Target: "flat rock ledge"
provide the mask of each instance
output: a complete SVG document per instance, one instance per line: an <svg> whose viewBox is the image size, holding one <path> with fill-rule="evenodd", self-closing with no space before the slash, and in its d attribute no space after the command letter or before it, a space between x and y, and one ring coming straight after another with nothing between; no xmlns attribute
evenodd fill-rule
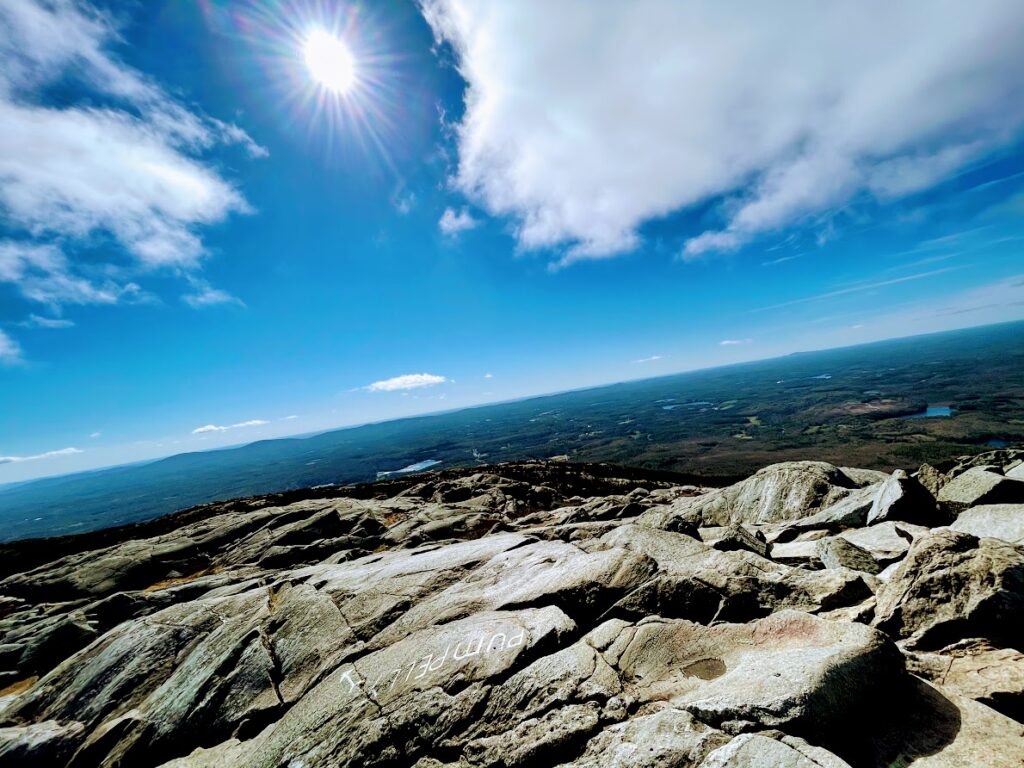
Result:
<svg viewBox="0 0 1024 768"><path fill-rule="evenodd" d="M606 466L537 461L440 472L366 486L299 492L210 504L137 526L92 535L0 547L0 766L91 768L333 768L340 766L443 768L577 767L582 768L930 768L1024 766L1024 451L1006 450L891 475L809 461L772 465L728 489L677 485L666 475Z"/></svg>

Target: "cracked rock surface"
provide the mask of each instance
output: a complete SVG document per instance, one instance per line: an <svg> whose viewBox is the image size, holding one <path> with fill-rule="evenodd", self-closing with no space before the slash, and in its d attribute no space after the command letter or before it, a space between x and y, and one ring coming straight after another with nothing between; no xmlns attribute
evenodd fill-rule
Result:
<svg viewBox="0 0 1024 768"><path fill-rule="evenodd" d="M1024 451L1001 450L939 468L889 475L808 461L774 465L727 489L679 486L660 474L614 467L537 461L440 472L364 486L301 491L211 504L135 526L78 537L8 546L0 559L0 765L143 768L398 766L460 768L524 766L826 768L1024 766L1024 546L1024 499L1012 474L1024 464Z"/></svg>

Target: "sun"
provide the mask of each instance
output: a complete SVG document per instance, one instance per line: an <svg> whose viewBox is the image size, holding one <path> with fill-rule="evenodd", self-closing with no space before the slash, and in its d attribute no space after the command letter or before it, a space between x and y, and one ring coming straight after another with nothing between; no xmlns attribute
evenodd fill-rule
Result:
<svg viewBox="0 0 1024 768"><path fill-rule="evenodd" d="M344 41L321 28L317 28L308 33L303 46L303 53L306 65L312 78L324 88L340 96L349 92L356 83L356 63L351 51Z"/></svg>

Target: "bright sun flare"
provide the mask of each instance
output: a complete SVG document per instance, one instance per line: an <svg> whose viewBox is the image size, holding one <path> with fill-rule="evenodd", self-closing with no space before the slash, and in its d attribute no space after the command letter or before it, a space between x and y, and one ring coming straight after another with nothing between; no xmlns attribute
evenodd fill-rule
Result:
<svg viewBox="0 0 1024 768"><path fill-rule="evenodd" d="M303 51L306 65L313 78L326 89L338 94L343 94L350 90L356 81L355 62L350 49L342 40L322 29L314 29L305 40Z"/></svg>

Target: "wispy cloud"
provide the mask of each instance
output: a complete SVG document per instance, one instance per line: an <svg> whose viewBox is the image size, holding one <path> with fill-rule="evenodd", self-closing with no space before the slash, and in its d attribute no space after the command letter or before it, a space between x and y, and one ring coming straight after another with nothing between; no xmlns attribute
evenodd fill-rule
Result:
<svg viewBox="0 0 1024 768"><path fill-rule="evenodd" d="M281 418L282 421L294 420L298 418L298 416L293 414L294 415L289 415Z"/></svg>
<svg viewBox="0 0 1024 768"><path fill-rule="evenodd" d="M88 436L92 439L96 439L102 436L102 432L98 431L94 431L96 432L93 432Z"/></svg>
<svg viewBox="0 0 1024 768"><path fill-rule="evenodd" d="M664 359L664 356L660 355L652 355L645 358L638 359L631 361L635 364L642 364L646 363L655 362Z"/></svg>
<svg viewBox="0 0 1024 768"><path fill-rule="evenodd" d="M29 317L19 323L22 327L46 329L60 329L73 327L75 323L68 319L56 317L46 317L30 313Z"/></svg>
<svg viewBox="0 0 1024 768"><path fill-rule="evenodd" d="M5 464L40 460L82 453L82 450L72 447L50 451L34 455L24 456L0 456L0 465Z"/></svg>
<svg viewBox="0 0 1024 768"><path fill-rule="evenodd" d="M483 377L486 379L491 379L493 378L493 374L489 372L486 372Z"/></svg>
<svg viewBox="0 0 1024 768"><path fill-rule="evenodd" d="M801 258L807 254L796 254L777 258L775 259L762 262L762 266L773 266L794 260Z"/></svg>
<svg viewBox="0 0 1024 768"><path fill-rule="evenodd" d="M417 203L417 196L412 192L397 195L393 200L393 204L396 210L400 215L405 216L412 212Z"/></svg>
<svg viewBox="0 0 1024 768"><path fill-rule="evenodd" d="M726 339L719 342L719 346L734 346L750 344L754 341L748 337L744 339Z"/></svg>
<svg viewBox="0 0 1024 768"><path fill-rule="evenodd" d="M67 304L80 305L109 305L124 300L138 300L143 296L140 287L132 282L119 282L107 276L90 276L74 265L56 244L38 244L22 241L0 241L0 283L11 283L27 300L56 307Z"/></svg>
<svg viewBox="0 0 1024 768"><path fill-rule="evenodd" d="M210 424L202 426L192 430L192 434L198 434L224 432L230 430L265 425L270 421L259 419L254 419L229 425L218 425Z"/></svg>
<svg viewBox="0 0 1024 768"><path fill-rule="evenodd" d="M19 363L23 361L23 354L19 344L2 330L0 330L0 365L11 365Z"/></svg>
<svg viewBox="0 0 1024 768"><path fill-rule="evenodd" d="M442 233L449 237L455 237L464 231L472 229L478 225L478 221L470 215L467 209L463 208L457 212L450 207L445 209L439 221L439 227Z"/></svg>
<svg viewBox="0 0 1024 768"><path fill-rule="evenodd" d="M181 297L182 301L195 309L228 304L244 307L246 306L242 300L227 292L209 285L206 281L196 278L192 278L188 281L193 285L194 291Z"/></svg>
<svg viewBox="0 0 1024 768"><path fill-rule="evenodd" d="M448 377L426 373L402 375L387 379L374 382L368 385L364 389L375 392L409 390L438 385L448 382Z"/></svg>
<svg viewBox="0 0 1024 768"><path fill-rule="evenodd" d="M948 267L886 280L867 282L836 290L750 310L756 312L780 308L873 290L892 285L923 279L953 271L959 267Z"/></svg>

